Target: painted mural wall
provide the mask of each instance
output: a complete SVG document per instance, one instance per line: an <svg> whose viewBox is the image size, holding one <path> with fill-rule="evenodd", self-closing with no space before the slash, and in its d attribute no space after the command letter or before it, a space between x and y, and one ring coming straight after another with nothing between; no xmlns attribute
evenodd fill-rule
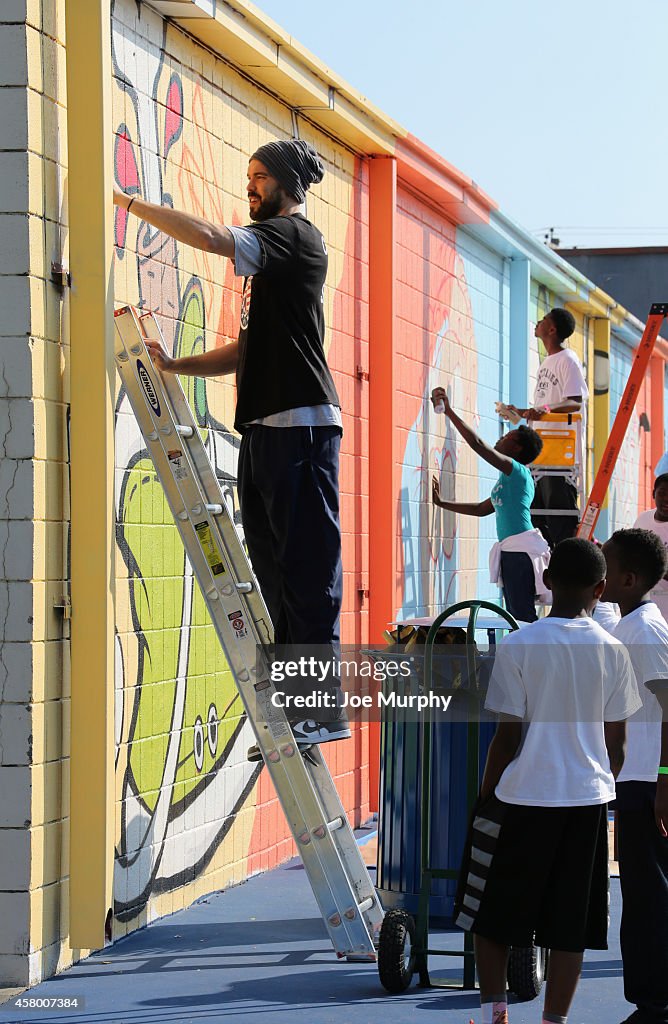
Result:
<svg viewBox="0 0 668 1024"><path fill-rule="evenodd" d="M114 883L115 934L285 859L292 847L270 785L245 755L254 739L142 439L123 390L119 388L116 409L117 584L116 701L117 844ZM116 0L113 11L114 113L114 172L118 187L156 203L173 205L217 222L246 223L246 165L253 151L266 140L293 137L292 113L150 11L129 0ZM307 125L299 124L300 135L315 144L328 169L322 185L309 196L307 213L327 239L330 262L326 300L329 353L345 412L341 482L345 577L343 638L346 643L365 640L365 618L359 605L357 580L364 574L368 487L363 464L351 453L366 450L367 399L353 369L365 361L366 197L365 171L355 158ZM236 338L242 293L231 262L189 249L116 209L116 299L157 313L168 351L178 356L200 352ZM235 391L231 382L186 378L182 380L231 511L239 523L236 483L239 437L232 430ZM332 765L353 821L361 821L368 809L363 736L332 753ZM353 777L355 763L365 768Z"/></svg>
<svg viewBox="0 0 668 1024"><path fill-rule="evenodd" d="M478 501L490 494L495 478L487 465L479 461L443 417L435 413L428 396L436 385L444 386L455 409L492 442L499 436L499 422L494 412L494 402L507 397L508 303L508 271L504 260L406 191L400 193L398 205L398 311L399 323L396 368L401 390L397 400L398 449L403 453L400 502L401 574L400 617L425 615L455 601L480 596L496 600L499 591L488 582L487 559L494 536L494 521L457 515L434 507L431 502L431 477L439 478L442 497L459 501Z"/></svg>
<svg viewBox="0 0 668 1024"><path fill-rule="evenodd" d="M15 114L3 141L0 195L20 216L20 225L2 215L0 287L3 304L0 411L0 547L3 577L0 587L0 763L5 797L0 807L0 985L34 982L86 953L68 948L69 626L58 605L67 589L69 539L68 452L69 351L67 297L50 283L51 260L67 261L67 175L64 0L34 0L21 23L0 22L0 56L22 51L26 60L6 86L16 91ZM114 938L284 859L293 851L269 778L245 760L252 736L126 397L119 384L115 408L116 536ZM343 406L344 432L340 477L344 560L343 643L368 642L369 435L369 161L338 144L145 6L130 0L114 0L112 22L114 178L124 191L234 225L246 222L245 179L248 158L260 143L300 133L317 147L327 167L324 182L309 195L307 212L326 237L331 264L325 296L328 354ZM500 432L493 402L507 399L514 341L509 337L509 262L465 228L450 221L426 198L400 185L397 205L395 431L400 483L395 499L398 568L393 604L402 617L430 613L458 599L499 596L488 580L487 555L494 538L494 519L467 519L434 509L430 499L430 477L438 475L444 496L469 502L487 498L495 478L433 410L428 395L437 383L446 387L455 408L492 443ZM229 262L181 246L120 210L115 212L115 300L157 312L168 350L179 356L223 344L236 337L242 291ZM235 397L232 381L183 381L231 511L239 519L236 484L239 437L231 430ZM611 529L633 522L648 473L645 387L609 495ZM345 805L355 824L369 815L369 729L356 726L352 740L326 753ZM567 301L535 278L530 292L530 396L541 357L532 328L547 310ZM613 335L611 405L614 416L630 365L630 349ZM574 309L578 326L570 344L587 364L591 343L587 317Z"/></svg>

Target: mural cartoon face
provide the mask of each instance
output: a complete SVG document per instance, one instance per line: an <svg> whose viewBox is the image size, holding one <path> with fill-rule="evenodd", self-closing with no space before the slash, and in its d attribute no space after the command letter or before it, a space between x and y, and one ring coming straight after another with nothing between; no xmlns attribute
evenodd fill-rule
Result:
<svg viewBox="0 0 668 1024"><path fill-rule="evenodd" d="M128 608L128 621L116 636L116 767L121 810L114 880L114 910L118 921L133 921L153 896L189 882L211 861L256 781L258 768L246 762L245 751L253 736L176 531L162 490L122 388L116 406L117 543L120 558L119 605ZM115 17L113 21L113 54L117 89L127 98L124 109L133 111L132 123L121 122L117 128L114 152L115 178L120 188L159 204L172 203L165 181L175 177L167 155L177 151L181 168L192 163L197 157L183 146L184 92L182 78L165 65L165 45L155 46L126 32ZM134 263L129 279L135 305L155 312L168 350L177 356L203 351L208 307L201 279L180 270L178 243L144 223L138 225L117 207L115 229L117 262ZM212 414L204 381L190 377L183 383L229 506L239 523L236 499L237 438Z"/></svg>

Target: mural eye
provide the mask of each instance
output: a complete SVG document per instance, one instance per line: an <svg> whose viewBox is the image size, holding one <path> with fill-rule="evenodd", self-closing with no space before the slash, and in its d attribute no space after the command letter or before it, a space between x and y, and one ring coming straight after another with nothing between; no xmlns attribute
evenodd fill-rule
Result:
<svg viewBox="0 0 668 1024"><path fill-rule="evenodd" d="M211 704L209 708L207 720L207 736L208 744L211 756L215 758L217 749L218 739L218 719L217 710L215 704Z"/></svg>
<svg viewBox="0 0 668 1024"><path fill-rule="evenodd" d="M171 148L181 135L183 123L183 96L181 80L178 75L172 73L167 90L164 135L164 155L165 161Z"/></svg>
<svg viewBox="0 0 668 1024"><path fill-rule="evenodd" d="M204 756L204 731L202 718L198 715L195 721L193 738L195 763L198 773L202 771Z"/></svg>

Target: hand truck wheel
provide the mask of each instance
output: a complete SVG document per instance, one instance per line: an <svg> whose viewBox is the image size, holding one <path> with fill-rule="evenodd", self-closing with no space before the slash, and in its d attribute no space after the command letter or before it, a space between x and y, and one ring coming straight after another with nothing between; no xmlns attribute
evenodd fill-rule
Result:
<svg viewBox="0 0 668 1024"><path fill-rule="evenodd" d="M509 956L507 976L509 990L514 993L520 1001L531 1001L540 994L546 975L549 956L549 950L536 946L524 947L511 947Z"/></svg>
<svg viewBox="0 0 668 1024"><path fill-rule="evenodd" d="M380 981L387 991L395 994L404 992L410 985L415 969L415 923L413 917L402 909L392 909L385 914L380 932L378 954L378 966Z"/></svg>

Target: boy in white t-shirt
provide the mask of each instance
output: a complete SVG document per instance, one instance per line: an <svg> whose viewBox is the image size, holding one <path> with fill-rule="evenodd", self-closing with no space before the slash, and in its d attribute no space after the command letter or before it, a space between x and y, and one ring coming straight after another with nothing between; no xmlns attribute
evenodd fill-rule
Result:
<svg viewBox="0 0 668 1024"><path fill-rule="evenodd" d="M547 353L539 368L532 407L525 409L511 408L529 421L539 420L547 413L584 412L589 393L580 360L573 351L564 347L564 343L575 331L575 319L567 309L554 308L536 324L534 335L542 341ZM571 514L542 516L537 514L532 517L534 525L541 531L552 548L563 539L574 536L579 518L574 513L578 509L576 488L562 476L548 476L537 481L534 505L536 509L570 512ZM582 465L582 452L579 459Z"/></svg>
<svg viewBox="0 0 668 1024"><path fill-rule="evenodd" d="M615 796L614 779L623 764L625 722L641 705L627 650L589 617L605 586L605 560L599 548L584 539L568 539L556 547L544 579L554 597L550 615L506 637L497 647L486 707L502 716L490 749L461 874L456 907L456 924L473 933L481 995L483 1024L507 1024L506 976L509 947L541 946L551 949L543 1022L565 1022L578 981L585 948L607 949L608 891L607 805Z"/></svg>
<svg viewBox="0 0 668 1024"><path fill-rule="evenodd" d="M668 723L662 725L662 701L668 712L668 625L650 595L667 568L665 547L656 533L641 528L615 532L603 548L607 566L605 598L618 602L622 616L613 634L627 646L644 705L627 724L627 749L623 768L617 780L616 815L621 888L623 900L621 938L625 998L637 1007L624 1024L668 1024L668 821Z"/></svg>
<svg viewBox="0 0 668 1024"><path fill-rule="evenodd" d="M661 540L665 547L668 548L668 472L656 477L653 488L654 508L640 514L634 524L634 528L649 530L656 534ZM651 592L651 599L658 607L664 618L668 621L668 580L665 575L656 583Z"/></svg>

